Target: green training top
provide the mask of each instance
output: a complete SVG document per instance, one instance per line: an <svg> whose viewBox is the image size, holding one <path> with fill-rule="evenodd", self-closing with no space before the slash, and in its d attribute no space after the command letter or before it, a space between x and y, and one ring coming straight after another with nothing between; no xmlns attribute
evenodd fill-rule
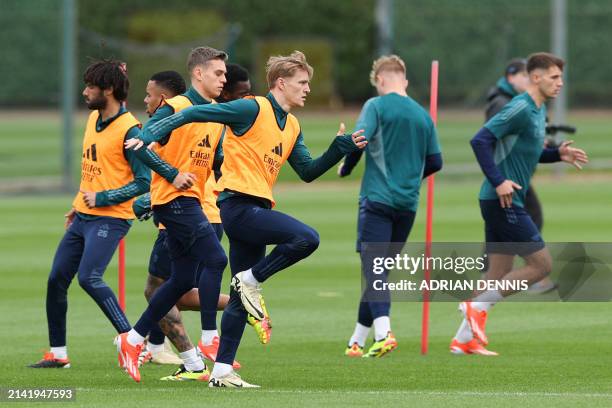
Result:
<svg viewBox="0 0 612 408"><path fill-rule="evenodd" d="M142 130L139 137L145 144L164 139L173 130L187 123L196 122L215 122L224 124L230 127L235 135L240 136L250 129L256 119L259 112L259 107L255 99L241 99L225 103L193 106L183 110L150 126L148 122ZM351 135L346 135L334 137L327 151L314 160L304 142L303 133L300 131L293 149L288 158L288 162L301 179L307 182L314 180L335 165L346 154L359 149L352 141ZM278 103L272 94L268 92L266 96L272 104L277 122L282 129L285 125L287 114ZM223 200L234 194L226 191L219 195L218 202ZM262 199L269 206L268 200Z"/></svg>
<svg viewBox="0 0 612 408"><path fill-rule="evenodd" d="M494 135L497 140L495 147L494 156L495 163L505 178L511 180L520 185L522 189L514 192L513 201L517 206L523 207L530 180L538 163L544 147L546 120L546 107L544 103L539 109L528 93L523 93L513 99L498 113L483 126ZM489 181L485 178L480 191L479 198L485 200L499 199L494 188Z"/></svg>
<svg viewBox="0 0 612 408"><path fill-rule="evenodd" d="M412 98L394 93L384 95L370 99L364 104L355 129L364 129L366 137L369 143L365 151L366 157L366 164L361 186L360 197L387 205L399 210L417 211L420 189L426 156L441 153L436 130L429 114L417 103Z"/></svg>

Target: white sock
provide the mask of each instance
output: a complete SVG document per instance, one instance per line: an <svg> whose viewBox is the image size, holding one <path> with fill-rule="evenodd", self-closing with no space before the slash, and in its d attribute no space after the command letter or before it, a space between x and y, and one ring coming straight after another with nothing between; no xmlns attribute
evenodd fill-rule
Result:
<svg viewBox="0 0 612 408"><path fill-rule="evenodd" d="M365 326L357 322L353 334L349 341L349 347L356 343L361 347L364 347L366 340L370 330L370 327Z"/></svg>
<svg viewBox="0 0 612 408"><path fill-rule="evenodd" d="M390 320L389 316L383 316L376 318L373 322L375 334L375 340L378 341L386 337L388 333L391 329L390 324Z"/></svg>
<svg viewBox="0 0 612 408"><path fill-rule="evenodd" d="M144 342L145 338L145 337L141 335L136 331L132 328L128 333L127 340L130 345L135 346Z"/></svg>
<svg viewBox="0 0 612 408"><path fill-rule="evenodd" d="M492 306L503 299L502 294L497 290L488 290L475 297L472 301L472 306L480 310L488 311Z"/></svg>
<svg viewBox="0 0 612 408"><path fill-rule="evenodd" d="M147 350L154 354L165 351L164 350L164 345L163 343L159 345L155 344L154 344L149 341L147 344Z"/></svg>
<svg viewBox="0 0 612 408"><path fill-rule="evenodd" d="M195 347L182 353L179 353L179 357L182 359L186 369L190 371L199 371L204 369L205 365L201 358L197 353Z"/></svg>
<svg viewBox="0 0 612 408"><path fill-rule="evenodd" d="M467 343L473 339L473 334L471 329L466 319L463 319L463 320L455 336L455 340L456 339L461 343Z"/></svg>
<svg viewBox="0 0 612 408"><path fill-rule="evenodd" d="M202 330L201 340L204 345L210 345L214 342L213 341L214 338L219 336L218 332L215 328L215 330Z"/></svg>
<svg viewBox="0 0 612 408"><path fill-rule="evenodd" d="M50 347L50 352L53 353L54 357L57 359L66 359L67 357L67 346L62 346L60 347Z"/></svg>
<svg viewBox="0 0 612 408"><path fill-rule="evenodd" d="M223 377L232 372L233 368L232 365L223 363L216 362L214 365L211 375L213 377L214 377L218 378Z"/></svg>
<svg viewBox="0 0 612 408"><path fill-rule="evenodd" d="M247 270L242 272L242 279L245 284L252 286L256 286L261 283L254 277L251 267Z"/></svg>

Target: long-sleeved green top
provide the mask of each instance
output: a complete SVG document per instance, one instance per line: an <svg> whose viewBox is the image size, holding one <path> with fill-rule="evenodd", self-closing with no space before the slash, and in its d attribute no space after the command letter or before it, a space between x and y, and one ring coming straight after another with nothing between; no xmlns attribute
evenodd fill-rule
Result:
<svg viewBox="0 0 612 408"><path fill-rule="evenodd" d="M149 122L142 130L138 137L146 144L162 140L170 135L173 130L185 124L193 122L215 122L224 124L230 128L235 135L239 137L247 132L252 126L256 119L259 112L259 106L255 99L241 99L225 103L193 106L154 123ZM351 135L344 135L335 137L329 147L322 155L315 159L312 158L309 150L304 142L304 137L301 130L295 144L288 158L288 162L301 179L307 182L313 181L332 167L346 154L359 149L353 141ZM284 128L288 113L283 110L272 94L268 92L266 96L272 104L276 120L280 128ZM219 202L228 197L230 193L224 192L219 197Z"/></svg>

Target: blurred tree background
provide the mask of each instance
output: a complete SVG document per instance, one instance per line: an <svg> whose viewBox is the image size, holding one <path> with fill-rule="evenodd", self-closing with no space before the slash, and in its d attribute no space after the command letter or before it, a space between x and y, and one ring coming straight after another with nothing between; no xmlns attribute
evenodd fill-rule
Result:
<svg viewBox="0 0 612 408"><path fill-rule="evenodd" d="M92 58L113 57L127 61L132 87L129 102L140 106L146 79L157 70L174 69L185 74L185 58L190 49L199 45L209 45L228 50L231 62L239 62L251 71L255 88L259 93L265 90L264 66L268 55L303 49L315 68L311 106L336 107L342 104L359 104L374 93L367 79L372 60L376 56L375 0L274 0L263 2L251 0L184 0L177 2L162 0L78 0L78 75ZM442 106L472 107L481 106L487 88L499 77L507 61L513 57L550 49L550 2L526 0L438 0L434 3L420 0L395 0L393 10L393 50L406 60L412 95L423 102L427 99L429 68L432 58L440 61L440 102ZM0 69L4 82L0 90L0 105L4 107L55 107L60 99L62 16L60 0L3 0L0 16L0 48L4 52ZM604 0L568 0L568 64L569 99L571 107L608 107L612 105L612 82L607 61L612 60L612 48L606 46L612 36L612 2Z"/></svg>

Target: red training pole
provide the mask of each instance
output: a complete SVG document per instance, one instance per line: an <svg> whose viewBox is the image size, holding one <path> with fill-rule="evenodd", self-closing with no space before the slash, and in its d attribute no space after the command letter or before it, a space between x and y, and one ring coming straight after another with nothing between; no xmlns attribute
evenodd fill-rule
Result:
<svg viewBox="0 0 612 408"><path fill-rule="evenodd" d="M427 178L427 202L426 225L425 250L425 258L428 259L431 255L433 220L434 186L434 173ZM431 67L430 107L430 115L435 126L437 126L437 108L438 86L438 72L439 66L438 61L434 60ZM430 306L429 297L429 292L426 288L423 292L423 306L422 325L421 348L421 354L425 355L428 351L429 317L429 310ZM429 262L425 262L424 279L428 284L430 280L430 275Z"/></svg>

